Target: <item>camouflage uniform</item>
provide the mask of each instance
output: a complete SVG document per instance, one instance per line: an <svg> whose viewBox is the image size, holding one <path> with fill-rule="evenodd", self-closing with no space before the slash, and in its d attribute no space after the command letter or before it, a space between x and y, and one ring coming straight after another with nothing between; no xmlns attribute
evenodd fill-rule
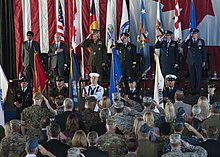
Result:
<svg viewBox="0 0 220 157"><path fill-rule="evenodd" d="M28 139L28 137L26 136L24 136L16 132L14 132L12 133L6 137L2 139L1 148L1 152L3 156L4 157L19 157L23 155L21 154L25 154L25 144Z"/></svg>
<svg viewBox="0 0 220 157"><path fill-rule="evenodd" d="M187 142L192 145L198 145L200 143L199 139L193 137L185 136L181 135L181 139ZM171 148L169 140L167 140L166 142L165 140L163 147L162 148L163 154L171 151ZM188 152L191 151L182 145L181 146L181 152Z"/></svg>
<svg viewBox="0 0 220 157"><path fill-rule="evenodd" d="M120 130L124 133L122 134L126 134L130 132L131 132L133 125L133 121L134 121L133 117L129 116L122 114L124 115L117 114L113 116L112 115L112 119L114 119L116 123L116 125L122 126L123 128L123 130Z"/></svg>
<svg viewBox="0 0 220 157"><path fill-rule="evenodd" d="M194 146L190 145L188 149L192 152L187 152L183 153L182 151L172 151L167 153L161 156L164 157L207 157L208 154L207 153L205 149L199 146Z"/></svg>
<svg viewBox="0 0 220 157"><path fill-rule="evenodd" d="M220 116L218 115L211 115L211 116L204 121L203 120L202 127L202 128L207 130L210 126L215 126L219 129L217 130L220 130Z"/></svg>
<svg viewBox="0 0 220 157"><path fill-rule="evenodd" d="M107 151L109 155L109 157L121 157L121 156L126 154L126 145L125 140L123 135L120 135L113 132L108 132L103 135L99 137L98 144L98 148L103 151Z"/></svg>
<svg viewBox="0 0 220 157"><path fill-rule="evenodd" d="M90 109L86 109L82 111L82 120L85 126L85 131L88 133L90 129L91 126L99 124L101 121L98 113Z"/></svg>
<svg viewBox="0 0 220 157"><path fill-rule="evenodd" d="M34 105L24 109L21 114L21 120L27 122L25 123L29 123L33 128L39 128L40 126L40 121L42 117L54 117L54 115L49 109L42 107L38 105Z"/></svg>

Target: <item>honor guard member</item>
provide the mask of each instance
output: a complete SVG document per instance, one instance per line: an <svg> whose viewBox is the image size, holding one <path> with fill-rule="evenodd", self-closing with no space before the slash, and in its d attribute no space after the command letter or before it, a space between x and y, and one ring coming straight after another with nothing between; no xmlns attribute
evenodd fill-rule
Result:
<svg viewBox="0 0 220 157"><path fill-rule="evenodd" d="M118 57L120 64L120 65L122 72L123 78L126 78L131 77L132 71L133 62L135 62L136 47L130 42L128 42L129 33L122 33L121 40L120 39L117 43L116 41L116 48L118 51ZM125 80L125 86L128 88L127 82Z"/></svg>
<svg viewBox="0 0 220 157"><path fill-rule="evenodd" d="M129 88L127 92L128 98L138 103L141 103L142 101L142 97L141 92L138 88L137 90L137 78L135 77L130 77L129 76L128 81Z"/></svg>
<svg viewBox="0 0 220 157"><path fill-rule="evenodd" d="M174 97L176 90L177 92L177 86L176 88L175 84L177 77L175 75L170 74L166 75L165 79L166 83L165 82L166 86L164 93L164 97L165 101L169 99L170 102L174 103Z"/></svg>
<svg viewBox="0 0 220 157"><path fill-rule="evenodd" d="M187 62L190 76L190 79L192 87L192 94L199 94L200 92L200 88L202 73L202 66L203 68L206 64L206 54L205 43L203 39L199 38L198 37L199 30L195 28L190 29L190 33L184 41L182 42L181 47L183 48L187 48L188 50L186 61Z"/></svg>
<svg viewBox="0 0 220 157"><path fill-rule="evenodd" d="M65 85L64 81L64 77L60 76L57 76L56 79L56 87L54 88L53 95L56 97L60 95L61 95L65 98L68 98L69 94L69 90L67 86Z"/></svg>
<svg viewBox="0 0 220 157"><path fill-rule="evenodd" d="M28 86L28 82L26 78L24 76L21 80L20 86L18 90L16 90L14 97L14 104L16 108L16 118L19 119L20 119L20 115L23 110L24 109L32 105L32 91Z"/></svg>
<svg viewBox="0 0 220 157"><path fill-rule="evenodd" d="M89 34L85 40L81 43L81 47L88 48L90 52L89 54L89 58L88 63L90 67L90 71L92 72L96 72L100 74L100 78L99 80L100 84L102 84L103 78L103 68L101 67L105 66L105 63L107 59L107 51L106 47L104 43L100 38L100 35L99 30L95 29L92 29L92 33ZM90 39L90 37L92 34L92 39Z"/></svg>
<svg viewBox="0 0 220 157"><path fill-rule="evenodd" d="M168 74L178 75L177 74L179 65L178 48L178 44L173 39L172 41L172 36L173 32L172 32L168 30L164 31L164 36L158 38L158 40L155 45L154 47L157 49L160 49L159 60L160 60L161 70L164 77Z"/></svg>
<svg viewBox="0 0 220 157"><path fill-rule="evenodd" d="M104 88L98 84L98 80L100 75L97 73L90 73L89 76L90 76L90 80L91 84L85 87L83 93L83 97L87 98L89 96L94 96L96 99L98 103L102 98L104 94ZM94 111L98 111L98 105L96 104Z"/></svg>

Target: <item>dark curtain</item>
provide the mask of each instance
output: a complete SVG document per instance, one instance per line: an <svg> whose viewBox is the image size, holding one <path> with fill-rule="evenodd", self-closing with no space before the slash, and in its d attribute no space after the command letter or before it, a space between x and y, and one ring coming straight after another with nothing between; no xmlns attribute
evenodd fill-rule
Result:
<svg viewBox="0 0 220 157"><path fill-rule="evenodd" d="M0 0L0 63L5 73L7 78L10 79L15 78L15 60L16 56L15 47L14 29L13 12L13 0Z"/></svg>

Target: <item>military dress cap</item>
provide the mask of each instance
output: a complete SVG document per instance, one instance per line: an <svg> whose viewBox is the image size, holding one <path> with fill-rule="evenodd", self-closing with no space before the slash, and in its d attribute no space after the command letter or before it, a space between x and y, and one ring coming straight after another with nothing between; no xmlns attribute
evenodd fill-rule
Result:
<svg viewBox="0 0 220 157"><path fill-rule="evenodd" d="M28 82L26 77L22 77L21 80L21 82Z"/></svg>
<svg viewBox="0 0 220 157"><path fill-rule="evenodd" d="M34 100L39 100L43 98L42 93L40 92L36 92L34 95Z"/></svg>
<svg viewBox="0 0 220 157"><path fill-rule="evenodd" d="M139 80L135 77L128 77L127 79L128 83L138 82L137 81Z"/></svg>
<svg viewBox="0 0 220 157"><path fill-rule="evenodd" d="M172 144L177 144L181 143L181 135L179 134L171 134L169 137L171 145Z"/></svg>
<svg viewBox="0 0 220 157"><path fill-rule="evenodd" d="M38 147L38 141L36 137L35 137L33 138L32 138L26 142L26 149L29 150L33 150Z"/></svg>
<svg viewBox="0 0 220 157"><path fill-rule="evenodd" d="M99 32L101 30L97 29L91 29L92 33L95 34Z"/></svg>
<svg viewBox="0 0 220 157"><path fill-rule="evenodd" d="M173 32L169 30L165 30L164 33L166 35L172 35L173 33Z"/></svg>
<svg viewBox="0 0 220 157"><path fill-rule="evenodd" d="M90 73L89 76L92 77L99 77L101 75L97 73Z"/></svg>
<svg viewBox="0 0 220 157"><path fill-rule="evenodd" d="M140 132L143 133L147 133L151 130L150 129L146 123L144 123L140 128Z"/></svg>
<svg viewBox="0 0 220 157"><path fill-rule="evenodd" d="M129 37L129 33L125 32L124 31L121 35L121 37Z"/></svg>
<svg viewBox="0 0 220 157"><path fill-rule="evenodd" d="M175 81L177 78L178 77L172 74L168 74L168 76L167 74L165 78L169 81Z"/></svg>
<svg viewBox="0 0 220 157"><path fill-rule="evenodd" d="M25 34L28 36L29 35L34 36L34 33L31 31L29 31Z"/></svg>
<svg viewBox="0 0 220 157"><path fill-rule="evenodd" d="M177 115L182 116L185 112L184 108L183 107L179 107L177 110Z"/></svg>
<svg viewBox="0 0 220 157"><path fill-rule="evenodd" d="M220 102L218 100L216 103L215 101L212 105L212 107L218 110L220 110Z"/></svg>
<svg viewBox="0 0 220 157"><path fill-rule="evenodd" d="M195 28L191 28L190 31L190 33L197 34L199 31L199 29Z"/></svg>
<svg viewBox="0 0 220 157"><path fill-rule="evenodd" d="M62 76L57 76L56 79L56 81L64 81L64 77Z"/></svg>

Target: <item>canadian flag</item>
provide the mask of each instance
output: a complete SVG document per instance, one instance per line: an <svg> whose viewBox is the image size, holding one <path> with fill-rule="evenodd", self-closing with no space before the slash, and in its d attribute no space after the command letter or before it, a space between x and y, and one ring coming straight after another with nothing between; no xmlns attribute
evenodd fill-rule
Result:
<svg viewBox="0 0 220 157"><path fill-rule="evenodd" d="M174 29L174 40L180 42L182 41L182 31L180 17L180 13L179 4L178 0L175 0L175 14Z"/></svg>

